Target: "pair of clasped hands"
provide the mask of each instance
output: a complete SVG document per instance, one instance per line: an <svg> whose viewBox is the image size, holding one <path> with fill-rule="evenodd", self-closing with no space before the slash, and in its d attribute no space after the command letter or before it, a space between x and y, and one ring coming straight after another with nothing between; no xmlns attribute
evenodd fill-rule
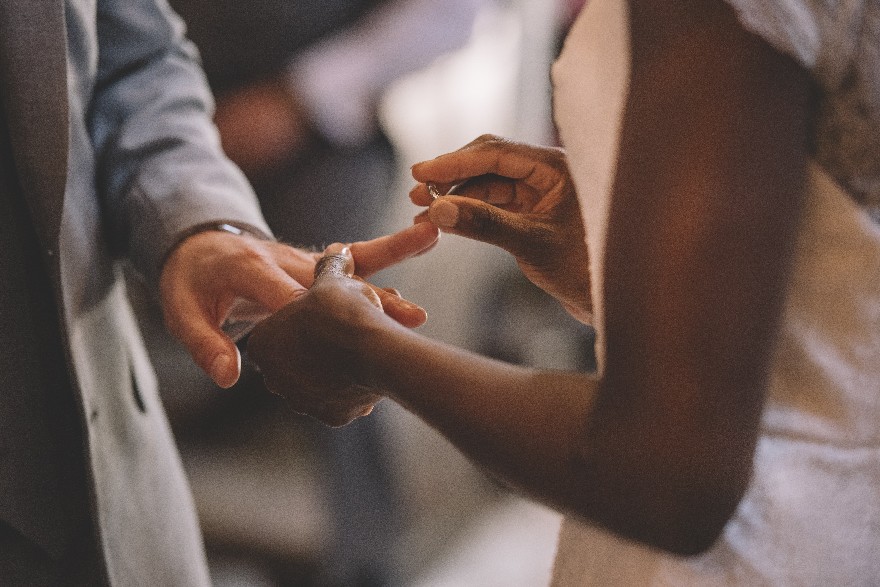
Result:
<svg viewBox="0 0 880 587"><path fill-rule="evenodd" d="M534 283L555 297L571 313L579 318L589 314L587 252L578 204L563 150L528 145L486 135L458 150L412 166L412 175L418 182L409 195L414 204L427 207L408 229L370 241L332 245L321 255L292 249L284 254L299 256L278 268L281 281L295 280L301 284L282 299L267 299L273 295L262 290L249 296L275 313L255 326L248 341L248 357L260 369L269 390L290 400L293 409L335 427L369 413L385 393L382 358L372 353L367 361L364 345L376 345L376 334L394 336L426 322L425 310L401 298L397 290L377 288L363 280L370 275L407 258L426 252L436 244L441 230L498 246L515 256L522 271ZM222 340L217 327L204 335L222 351L196 349L185 341L196 361L220 386L227 387L236 381L239 372L238 355L230 339ZM218 325L232 300L224 300L210 320ZM166 301L166 321L174 334L183 331L169 314ZM427 184L437 187L433 196Z"/></svg>

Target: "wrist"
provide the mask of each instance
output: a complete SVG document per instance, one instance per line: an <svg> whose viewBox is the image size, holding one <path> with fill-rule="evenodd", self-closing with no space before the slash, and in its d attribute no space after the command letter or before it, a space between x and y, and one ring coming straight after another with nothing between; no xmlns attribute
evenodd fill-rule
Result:
<svg viewBox="0 0 880 587"><path fill-rule="evenodd" d="M408 388L407 377L420 377L425 375L421 369L422 365L430 364L430 361L420 360L413 350L421 346L420 342L427 340L412 330L403 326L385 315L380 315L381 320L359 331L358 359L362 365L364 380L384 395L402 405L408 405L409 399L405 397Z"/></svg>
<svg viewBox="0 0 880 587"><path fill-rule="evenodd" d="M206 255L206 250L208 253L223 249L223 239L245 239L250 238L266 241L275 241L272 237L264 232L248 224L222 220L214 222L208 222L196 225L178 234L177 238L164 255L159 266L158 280L160 292L165 287L164 283L170 273L174 273L173 267L182 263L188 258L196 257L205 261L212 255Z"/></svg>
<svg viewBox="0 0 880 587"><path fill-rule="evenodd" d="M218 220L195 225L180 233L164 255L162 267L177 249L189 238L199 234L217 232L229 234L241 237L251 237L260 240L271 241L275 240L273 236L247 223L230 220Z"/></svg>

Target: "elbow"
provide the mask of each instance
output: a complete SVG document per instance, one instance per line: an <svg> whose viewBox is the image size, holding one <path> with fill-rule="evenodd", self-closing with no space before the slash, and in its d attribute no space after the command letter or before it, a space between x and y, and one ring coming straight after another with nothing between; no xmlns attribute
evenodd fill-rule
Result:
<svg viewBox="0 0 880 587"><path fill-rule="evenodd" d="M695 556L706 552L717 542L736 510L745 492L745 487L739 484L727 484L722 486L716 485L689 491L684 490L675 495L667 495L666 505L661 507L651 515L647 512L644 518L647 522L634 528L631 537L652 547L677 556Z"/></svg>
<svg viewBox="0 0 880 587"><path fill-rule="evenodd" d="M665 552L679 556L694 556L702 554L709 550L719 539L732 515L733 509L728 512L708 511L703 510L701 515L690 514L671 521L663 533L656 532L645 541L648 545Z"/></svg>
<svg viewBox="0 0 880 587"><path fill-rule="evenodd" d="M575 457L580 488L577 494L584 514L618 535L674 555L692 556L704 553L715 545L737 510L751 483L755 442L754 434L737 434L715 425L714 418L712 424L700 427L686 424L663 425L663 430L656 431L657 424L651 422L620 426L608 433L598 428L588 442L583 442Z"/></svg>
<svg viewBox="0 0 880 587"><path fill-rule="evenodd" d="M580 514L625 538L677 556L692 556L704 553L716 543L741 502L748 485L748 475L723 476L712 480L702 477L661 475L641 477L641 482L609 483L591 497L597 498L589 504L581 502Z"/></svg>

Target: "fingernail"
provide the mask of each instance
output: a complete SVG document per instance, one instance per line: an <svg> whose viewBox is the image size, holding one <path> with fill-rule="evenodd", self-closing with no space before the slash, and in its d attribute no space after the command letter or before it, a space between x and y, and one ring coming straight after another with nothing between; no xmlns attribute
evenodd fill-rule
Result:
<svg viewBox="0 0 880 587"><path fill-rule="evenodd" d="M325 248L323 255L328 255L334 254L349 255L349 248L347 245L340 243L334 243Z"/></svg>
<svg viewBox="0 0 880 587"><path fill-rule="evenodd" d="M211 377L216 383L222 387L225 387L225 381L227 377L225 372L229 367L231 363L231 358L226 353L221 353L214 358L210 368L210 373Z"/></svg>
<svg viewBox="0 0 880 587"><path fill-rule="evenodd" d="M430 216L432 220L437 226L444 227L453 227L457 224L459 216L459 210L458 206L451 202L440 200L435 203L430 209Z"/></svg>

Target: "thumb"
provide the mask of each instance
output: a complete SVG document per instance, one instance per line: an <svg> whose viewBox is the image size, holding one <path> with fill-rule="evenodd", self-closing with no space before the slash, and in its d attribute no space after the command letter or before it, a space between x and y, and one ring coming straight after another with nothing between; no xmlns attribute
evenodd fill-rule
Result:
<svg viewBox="0 0 880 587"><path fill-rule="evenodd" d="M195 362L221 388L231 387L238 379L241 367L241 357L235 344L218 327L214 326L212 319L194 296L178 296L165 305L165 318L168 329L187 349Z"/></svg>
<svg viewBox="0 0 880 587"><path fill-rule="evenodd" d="M443 231L497 246L517 256L531 249L540 236L539 225L523 214L508 211L474 198L451 196L445 196L433 202L428 211L430 220Z"/></svg>

